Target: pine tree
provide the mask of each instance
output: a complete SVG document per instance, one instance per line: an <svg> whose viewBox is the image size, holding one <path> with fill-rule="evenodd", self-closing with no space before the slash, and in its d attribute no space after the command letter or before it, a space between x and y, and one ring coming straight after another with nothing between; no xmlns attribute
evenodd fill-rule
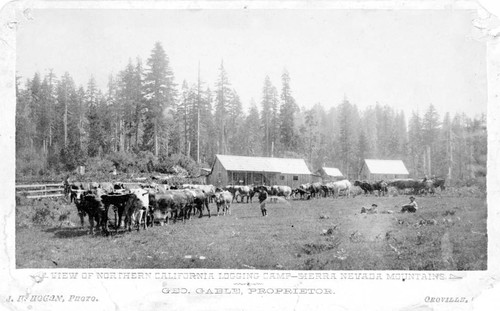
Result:
<svg viewBox="0 0 500 311"><path fill-rule="evenodd" d="M298 107L294 99L291 94L290 81L290 77L288 71L285 69L282 75L281 103L280 110L280 141L285 152L292 151L296 147L294 143L295 133L294 115L298 111Z"/></svg>
<svg viewBox="0 0 500 311"><path fill-rule="evenodd" d="M409 122L408 139L408 147L409 157L411 160L411 171L412 175L423 175L423 164L422 157L424 152L423 147L422 124L421 118L418 113L413 112L412 116Z"/></svg>
<svg viewBox="0 0 500 311"><path fill-rule="evenodd" d="M232 89L230 93L230 99L227 112L227 132L226 134L228 150L230 154L234 154L233 150L234 151L238 151L241 153L243 148L237 146L239 143L237 135L241 128L243 124L245 118L243 112L242 104L236 90Z"/></svg>
<svg viewBox="0 0 500 311"><path fill-rule="evenodd" d="M175 109L175 103L176 95L173 72L170 67L169 60L161 44L157 41L147 62L148 68L145 80L145 95L146 102L145 127L143 137L143 147L147 150L154 152L155 156L158 156L161 150L168 154L168 147L171 133L174 128L174 122L173 118L165 118L165 114L171 114Z"/></svg>
<svg viewBox="0 0 500 311"><path fill-rule="evenodd" d="M278 115L278 107L277 90L272 84L269 76L266 76L264 82L262 93L261 107L262 107L261 121L263 132L263 144L264 154L267 156L271 156L271 152L272 146L276 144L277 136L277 130L279 130Z"/></svg>
<svg viewBox="0 0 500 311"><path fill-rule="evenodd" d="M223 61L219 68L219 75L216 87L215 119L216 129L218 140L218 152L224 154L228 152L227 139L228 128L227 121L228 107L230 103L231 98L231 93L230 84L228 79L227 74L224 68Z"/></svg>
<svg viewBox="0 0 500 311"><path fill-rule="evenodd" d="M358 163L356 172L360 172L361 168L363 165L365 159L369 158L368 156L370 151L369 147L370 148L367 137L364 130L360 130L358 138L357 155L357 156Z"/></svg>
<svg viewBox="0 0 500 311"><path fill-rule="evenodd" d="M256 103L252 98L248 114L244 123L244 127L240 127L240 131L246 134L247 140L248 140L245 145L246 149L243 153L244 155L253 156L262 156L262 145L261 143L262 139L260 123L260 118L258 109Z"/></svg>
<svg viewBox="0 0 500 311"><path fill-rule="evenodd" d="M426 162L426 173L431 173L429 174L434 175L437 167L436 157L438 145L440 122L440 118L434 106L431 104L426 112L422 121L422 136L425 148L429 151L430 149L430 163Z"/></svg>
<svg viewBox="0 0 500 311"><path fill-rule="evenodd" d="M179 104L177 108L177 119L179 123L179 127L182 132L182 148L183 154L187 155L189 154L188 147L188 140L190 124L189 119L189 107L191 104L192 98L191 94L191 90L189 89L188 84L185 79L182 84L181 92L181 96Z"/></svg>
<svg viewBox="0 0 500 311"><path fill-rule="evenodd" d="M305 111L305 127L307 134L304 136L306 137L305 141L306 141L308 145L306 151L307 157L309 161L308 161L311 165L313 161L313 151L316 144L316 139L318 135L317 130L318 121L316 119L315 111L313 109Z"/></svg>

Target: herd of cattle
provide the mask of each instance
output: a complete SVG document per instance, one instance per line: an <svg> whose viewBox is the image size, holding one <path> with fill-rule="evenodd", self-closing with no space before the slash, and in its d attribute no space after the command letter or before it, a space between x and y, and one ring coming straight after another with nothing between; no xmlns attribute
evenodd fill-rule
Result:
<svg viewBox="0 0 500 311"><path fill-rule="evenodd" d="M402 191L409 191L414 194L432 192L437 188L444 190L444 179L433 178L424 180L404 179L372 182L356 181L352 184L347 180L324 183L318 182L305 184L293 189L288 186L257 186L249 185L229 186L222 188L217 188L212 185L197 185L187 184L176 186L162 184L102 183L85 183L77 182L66 185L65 192L76 205L82 228L84 224L84 217L88 216L91 234L93 234L95 225L105 233L109 235L108 220L109 209L112 205L115 217L114 226L116 232L122 224L130 231L133 224L139 230L141 226L145 229L155 223L163 224L180 219L184 222L197 214L202 218L205 208L210 218L210 203L215 203L217 208L217 215L224 214L230 214L230 205L234 202L252 202L254 195L264 190L271 196L280 196L286 199L307 199L325 197L351 196L351 189L353 185L361 189L366 195L371 194L386 195L390 186Z"/></svg>

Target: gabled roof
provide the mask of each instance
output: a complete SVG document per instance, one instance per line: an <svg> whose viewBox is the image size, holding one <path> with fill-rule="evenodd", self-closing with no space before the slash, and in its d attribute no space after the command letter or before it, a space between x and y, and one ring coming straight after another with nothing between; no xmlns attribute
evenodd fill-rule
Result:
<svg viewBox="0 0 500 311"><path fill-rule="evenodd" d="M227 171L243 171L266 172L271 173L294 174L300 175L305 174L311 174L304 160L305 159L286 158L256 157L225 155L216 155L216 157Z"/></svg>
<svg viewBox="0 0 500 311"><path fill-rule="evenodd" d="M322 167L322 169L325 173L326 175L334 177L342 177L343 175L338 168L326 167Z"/></svg>
<svg viewBox="0 0 500 311"><path fill-rule="evenodd" d="M385 160L365 159L365 163L367 167L371 174L385 174L404 175L408 175L409 173L404 164L402 160Z"/></svg>

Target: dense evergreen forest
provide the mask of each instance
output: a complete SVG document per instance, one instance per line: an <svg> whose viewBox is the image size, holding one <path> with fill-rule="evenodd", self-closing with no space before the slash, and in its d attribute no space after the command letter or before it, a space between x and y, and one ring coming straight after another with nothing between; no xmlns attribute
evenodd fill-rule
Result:
<svg viewBox="0 0 500 311"><path fill-rule="evenodd" d="M262 94L257 94L246 112L221 62L218 72L218 80L212 85L198 77L198 81L176 81L167 54L160 43L156 43L145 64L138 58L130 61L117 75L110 75L106 90L99 90L92 76L85 87L76 85L68 72L59 77L51 70L44 77L37 73L25 81L17 78L16 135L16 177L40 177L74 171L77 166L86 165L87 171L108 172L115 170L127 173L171 172L174 165L180 165L195 175L201 165L209 166L217 154L305 158L313 172L323 165L337 167L350 178L356 178L364 159L403 159L413 177L420 177L429 174L451 178L454 182L470 183L476 181L484 183L486 172L487 141L485 116L472 117L461 114L440 116L434 106L423 102L424 112L415 111L407 118L401 110L377 103L362 110L345 98L329 104L327 110L320 102L307 110L294 100L291 75L284 69L278 87L267 77L263 77Z"/></svg>

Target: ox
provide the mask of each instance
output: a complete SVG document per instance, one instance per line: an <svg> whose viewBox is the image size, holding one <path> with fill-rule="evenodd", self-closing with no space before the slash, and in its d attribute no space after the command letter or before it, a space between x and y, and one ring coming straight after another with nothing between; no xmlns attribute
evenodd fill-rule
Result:
<svg viewBox="0 0 500 311"><path fill-rule="evenodd" d="M276 185L271 187L271 194L277 196L282 196L286 198L284 199L288 199L292 193L292 191L291 187L287 186L280 185Z"/></svg>
<svg viewBox="0 0 500 311"><path fill-rule="evenodd" d="M301 198L299 199L304 199L304 197L308 200L309 200L311 195L310 192L305 190L301 188L297 188L292 190L292 194L294 198L297 198L298 195Z"/></svg>
<svg viewBox="0 0 500 311"><path fill-rule="evenodd" d="M115 232L117 232L122 222L122 218L124 214L125 210L125 206L129 197L129 191L123 189L119 190L116 190L107 194L102 195L101 198L107 212L109 210L109 206L113 205L113 208L115 219L114 218L115 224Z"/></svg>
<svg viewBox="0 0 500 311"><path fill-rule="evenodd" d="M369 183L364 181L360 181L356 180L354 183L354 186L358 186L359 187L363 190L365 195L369 194L368 193L372 194L374 189L373 188L372 184Z"/></svg>
<svg viewBox="0 0 500 311"><path fill-rule="evenodd" d="M313 182L315 183L310 184L309 189L305 189L310 191L312 197L319 198L321 195L322 189L323 191L322 186L323 186L322 183L318 182Z"/></svg>
<svg viewBox="0 0 500 311"><path fill-rule="evenodd" d="M388 183L388 186L391 186L396 188L399 190L405 191L409 189L415 194L425 190L431 190L432 188L432 181L424 179L423 181L412 179L398 179L392 181Z"/></svg>
<svg viewBox="0 0 500 311"><path fill-rule="evenodd" d="M219 216L219 213L222 208L222 212L224 216L226 213L231 214L230 209L230 205L233 199L233 198L232 194L228 191L224 191L220 192L216 192L215 200L217 207L217 216Z"/></svg>
<svg viewBox="0 0 500 311"><path fill-rule="evenodd" d="M235 195L236 201L238 202L237 196L241 197L241 202L243 202L245 197L247 198L247 202L246 203L252 202L252 199L255 193L254 188L253 186L238 186L238 188L236 188Z"/></svg>
<svg viewBox="0 0 500 311"><path fill-rule="evenodd" d="M95 192L88 191L84 194L83 199L80 206L83 215L87 214L89 218L90 230L90 234L94 234L94 220L97 227L101 227L103 232L106 234L109 234L107 223L108 218L107 215L107 210L100 197L104 194L102 189L96 189Z"/></svg>
<svg viewBox="0 0 500 311"><path fill-rule="evenodd" d="M144 229L147 230L147 216L149 213L149 191L142 189L131 189L130 191L131 193L127 195L127 200L125 206L125 213L127 217L127 222L128 230L131 231L131 224L132 222L137 224L137 230L140 230L140 226L144 218Z"/></svg>
<svg viewBox="0 0 500 311"><path fill-rule="evenodd" d="M388 186L387 182L383 181L374 182L372 185L372 187L374 191L378 191L379 196L382 194L384 197L388 192L387 186Z"/></svg>
<svg viewBox="0 0 500 311"><path fill-rule="evenodd" d="M70 202L74 202L77 208L78 214L80 218L82 229L84 226L84 218L86 214L85 209L84 200L85 190L77 189L76 190L72 189L71 188Z"/></svg>
<svg viewBox="0 0 500 311"><path fill-rule="evenodd" d="M351 184L347 179L345 180L344 180L333 182L333 186L334 190L333 193L334 197L338 197L341 191L345 191L348 198L349 196L350 198L350 192Z"/></svg>
<svg viewBox="0 0 500 311"><path fill-rule="evenodd" d="M165 223L168 224L168 220L173 218L172 216L174 212L174 198L173 194L162 193L158 193L151 197L150 195L150 200L153 212L153 217L155 221L159 221L161 226Z"/></svg>
<svg viewBox="0 0 500 311"><path fill-rule="evenodd" d="M441 191L444 191L445 189L445 179L443 178L438 178L435 177L431 178L431 180L433 183L434 188L440 188Z"/></svg>
<svg viewBox="0 0 500 311"><path fill-rule="evenodd" d="M154 219L160 221L160 225L162 220L166 223L168 223L168 219L173 219L175 223L177 218L181 215L184 222L190 215L190 211L194 202L194 194L190 192L183 190L168 190L163 193L157 193L153 201L153 210Z"/></svg>
<svg viewBox="0 0 500 311"><path fill-rule="evenodd" d="M200 219L203 215L203 210L204 206L206 208L208 212L208 216L210 217L210 213L209 206L208 197L205 193L205 192L200 189L184 189L185 192L190 194L192 196L193 202L193 206L195 209L194 213L195 215L197 210L200 214L199 217ZM189 213L191 213L193 208L189 209Z"/></svg>

